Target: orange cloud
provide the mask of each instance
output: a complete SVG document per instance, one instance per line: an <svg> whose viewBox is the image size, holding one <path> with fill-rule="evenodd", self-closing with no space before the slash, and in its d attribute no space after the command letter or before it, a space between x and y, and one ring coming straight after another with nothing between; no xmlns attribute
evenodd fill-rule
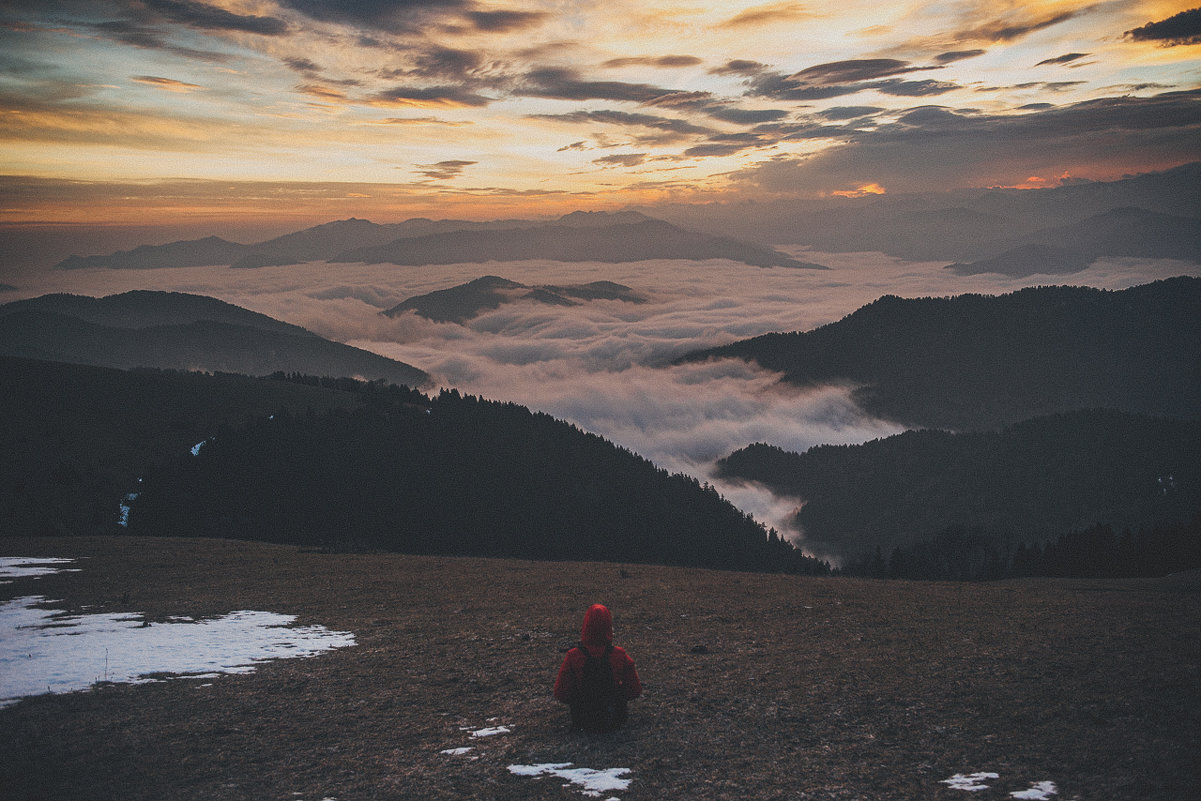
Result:
<svg viewBox="0 0 1201 801"><path fill-rule="evenodd" d="M855 198L864 197L870 195L883 195L887 193L886 188L877 183L868 183L851 190L839 190L833 191L829 194L836 196L850 198Z"/></svg>
<svg viewBox="0 0 1201 801"><path fill-rule="evenodd" d="M179 93L185 93L205 88L199 85L162 77L143 75L131 76L131 80L168 91Z"/></svg>

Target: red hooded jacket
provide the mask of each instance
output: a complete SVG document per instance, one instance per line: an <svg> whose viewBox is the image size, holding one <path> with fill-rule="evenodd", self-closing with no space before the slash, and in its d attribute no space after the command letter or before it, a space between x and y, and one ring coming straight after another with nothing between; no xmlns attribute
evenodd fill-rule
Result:
<svg viewBox="0 0 1201 801"><path fill-rule="evenodd" d="M581 644L594 656L602 656L607 646L612 645L613 633L611 612L602 604L595 604L586 611L581 633ZM585 658L580 645L568 651L561 665L554 688L554 698L570 705L582 680ZM614 677L627 700L637 697L642 693L642 687L633 660L622 647L614 646L609 656Z"/></svg>

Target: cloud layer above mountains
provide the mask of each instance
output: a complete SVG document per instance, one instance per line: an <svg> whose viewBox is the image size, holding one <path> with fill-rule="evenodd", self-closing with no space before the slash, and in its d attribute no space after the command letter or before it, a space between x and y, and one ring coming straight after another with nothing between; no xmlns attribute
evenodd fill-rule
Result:
<svg viewBox="0 0 1201 801"><path fill-rule="evenodd" d="M1043 275L1014 279L994 275L956 276L939 264L908 262L876 254L821 254L797 250L797 258L827 264L831 270L765 269L727 262L647 261L621 265L526 262L418 267L322 263L244 270L197 268L125 271L97 270L43 272L40 286L23 287L23 295L59 291L101 295L135 288L172 290L210 295L414 365L433 374L442 385L491 398L514 401L573 422L655 461L662 467L708 480L712 461L752 442L764 441L798 452L821 443L857 443L898 432L897 425L867 418L849 399L848 387L827 387L805 391L779 384L774 375L737 361L671 367L671 359L689 351L772 331L806 330L838 319L885 294L912 296L1005 292L1025 286L1063 282ZM631 287L650 301L640 304L604 300L566 307L527 302L507 304L462 324L432 322L409 313L392 320L379 313L410 297L463 284L488 273L526 284L579 284L608 279ZM1101 261L1071 278L1073 283L1116 289L1195 270L1197 265L1124 259ZM758 519L786 532L796 500L776 498L758 488L718 485L722 492Z"/></svg>

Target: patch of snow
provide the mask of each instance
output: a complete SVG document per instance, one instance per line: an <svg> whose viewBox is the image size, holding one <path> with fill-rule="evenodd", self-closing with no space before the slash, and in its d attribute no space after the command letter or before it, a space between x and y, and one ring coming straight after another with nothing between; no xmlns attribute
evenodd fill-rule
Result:
<svg viewBox="0 0 1201 801"><path fill-rule="evenodd" d="M632 779L621 778L632 771L627 768L612 768L600 770L588 768L572 768L572 763L546 763L534 765L511 765L507 768L512 774L533 777L549 775L568 780L569 785L574 784L580 787L583 794L592 797L600 797L602 793L628 789Z"/></svg>
<svg viewBox="0 0 1201 801"><path fill-rule="evenodd" d="M207 444L207 439L196 444L190 449L191 455L198 456L200 451L203 446Z"/></svg>
<svg viewBox="0 0 1201 801"><path fill-rule="evenodd" d="M974 792L989 789L989 785L983 784L984 781L999 778L999 774L988 772L979 772L971 774L957 774L950 778L939 782L946 784L952 789Z"/></svg>
<svg viewBox="0 0 1201 801"><path fill-rule="evenodd" d="M1041 781L1034 784L1030 789L1023 791L1011 792L1010 796L1015 799L1022 799L1026 801L1046 801L1053 796L1058 794L1058 790L1054 782L1050 781Z"/></svg>
<svg viewBox="0 0 1201 801"><path fill-rule="evenodd" d="M460 747L456 748L451 748L440 751L442 755L458 756L466 754L473 750L471 747Z"/></svg>
<svg viewBox="0 0 1201 801"><path fill-rule="evenodd" d="M472 730L468 729L470 731L473 738L486 737L510 733L511 729L509 727L501 725L501 726L490 727Z"/></svg>
<svg viewBox="0 0 1201 801"><path fill-rule="evenodd" d="M278 658L301 658L356 644L353 633L332 631L322 626L292 626L296 616L260 611L236 611L215 619L196 622L169 622L152 625L130 613L71 615L61 610L35 608L48 602L41 596L26 596L0 604L0 706L10 705L25 696L81 690L100 682L142 683L161 680L166 673L173 677L208 678L220 674L253 672L257 663Z"/></svg>
<svg viewBox="0 0 1201 801"><path fill-rule="evenodd" d="M68 558L42 557L0 557L0 578L36 577L58 573L69 569L57 567L59 565L71 564L75 560ZM79 568L69 568L75 573Z"/></svg>

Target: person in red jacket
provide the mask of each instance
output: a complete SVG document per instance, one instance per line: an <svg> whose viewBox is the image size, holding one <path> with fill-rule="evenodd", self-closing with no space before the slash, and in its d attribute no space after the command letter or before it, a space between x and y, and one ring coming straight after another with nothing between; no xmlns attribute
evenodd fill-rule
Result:
<svg viewBox="0 0 1201 801"><path fill-rule="evenodd" d="M586 612L582 627L580 644L568 651L561 665L554 687L554 698L570 706L574 725L587 730L600 731L612 730L625 722L627 715L627 702L641 694L642 688L633 660L623 648L613 645L612 616L609 609L600 604L594 604ZM608 675L612 677L612 687L607 689ZM603 670L607 665L609 672Z"/></svg>

